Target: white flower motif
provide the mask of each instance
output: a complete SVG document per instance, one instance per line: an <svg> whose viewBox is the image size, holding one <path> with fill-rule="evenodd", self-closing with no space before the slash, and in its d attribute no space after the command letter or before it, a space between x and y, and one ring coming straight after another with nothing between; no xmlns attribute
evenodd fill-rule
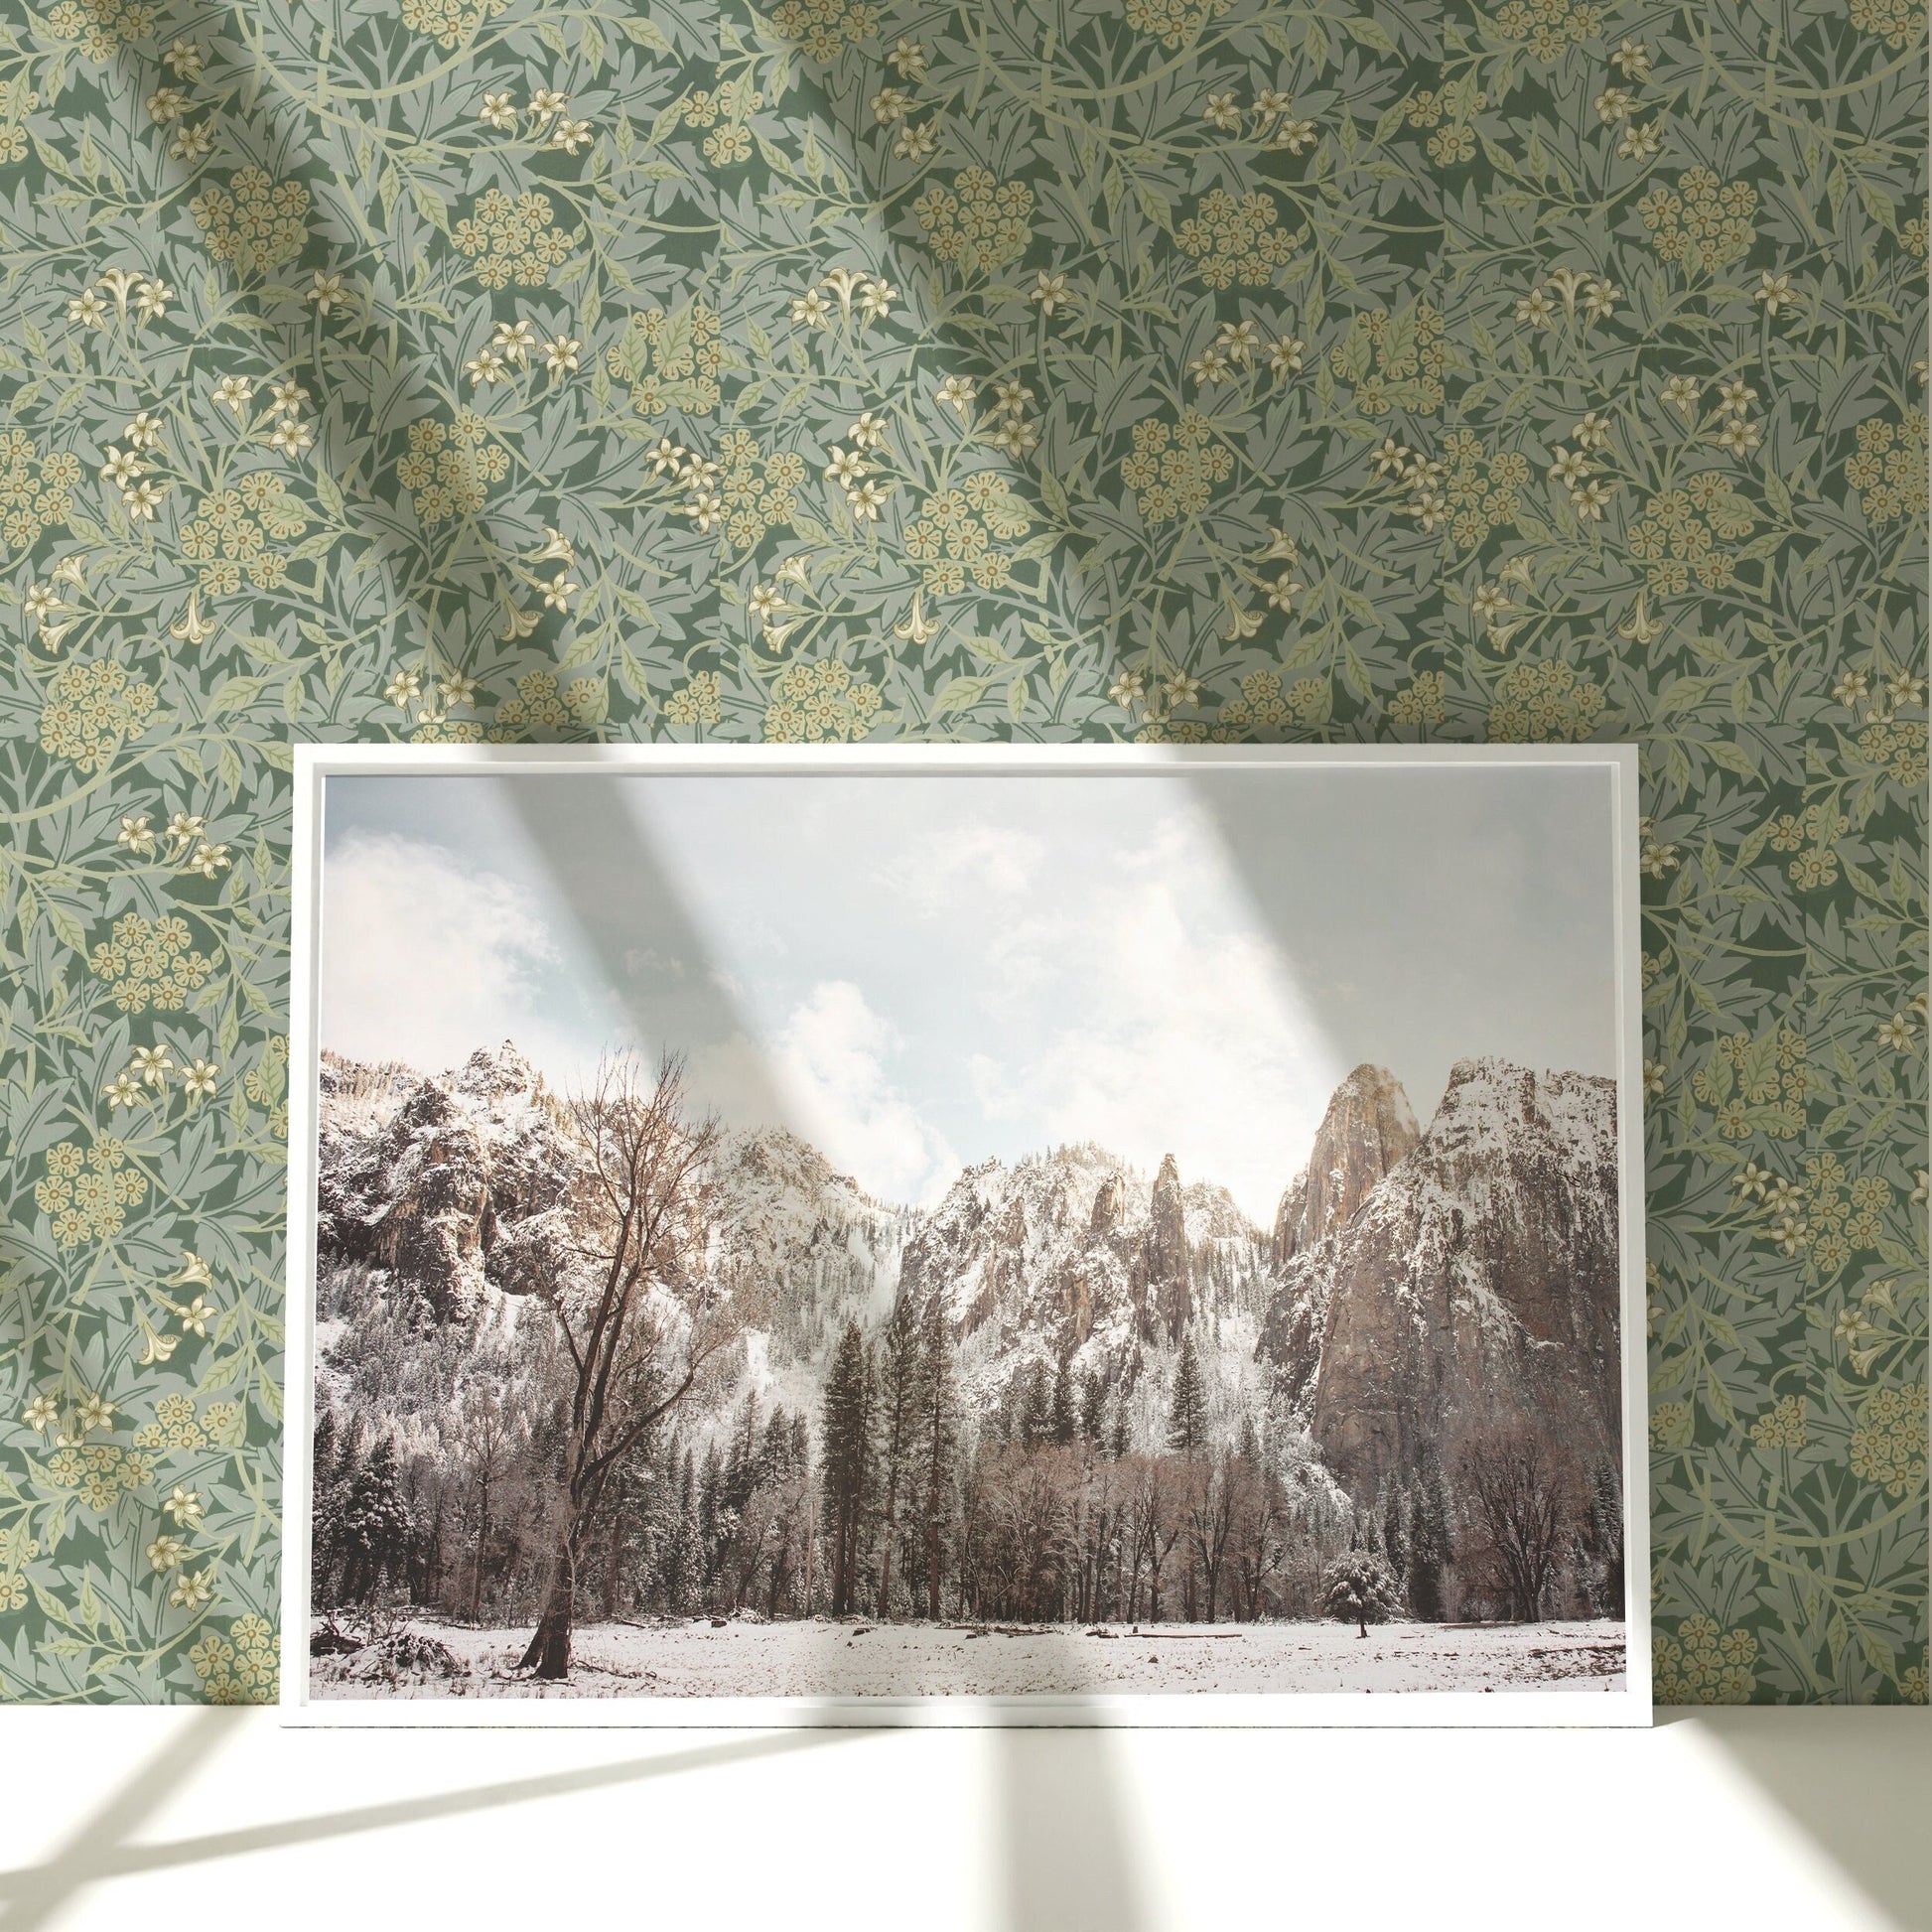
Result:
<svg viewBox="0 0 1932 1932"><path fill-rule="evenodd" d="M1061 306L1070 306L1073 300L1070 282L1067 275L1037 271L1035 285L1028 298L1038 307L1044 316L1051 318Z"/></svg>
<svg viewBox="0 0 1932 1932"><path fill-rule="evenodd" d="M327 317L338 307L345 308L351 303L345 276L341 273L316 270L305 298L316 310L319 316Z"/></svg>

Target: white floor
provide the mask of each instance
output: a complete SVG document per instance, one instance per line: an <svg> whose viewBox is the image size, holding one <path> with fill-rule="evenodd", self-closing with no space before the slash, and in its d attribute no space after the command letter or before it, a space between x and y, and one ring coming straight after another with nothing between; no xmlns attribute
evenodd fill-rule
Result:
<svg viewBox="0 0 1932 1932"><path fill-rule="evenodd" d="M928 1932L1152 1932L1200 1927L1635 1928L1741 1926L1752 1932L1932 1929L1932 1711L1736 1711L1676 1718L1647 1732L285 1732L270 1712L17 1709L0 1713L0 1926L44 1927L913 1927Z"/></svg>

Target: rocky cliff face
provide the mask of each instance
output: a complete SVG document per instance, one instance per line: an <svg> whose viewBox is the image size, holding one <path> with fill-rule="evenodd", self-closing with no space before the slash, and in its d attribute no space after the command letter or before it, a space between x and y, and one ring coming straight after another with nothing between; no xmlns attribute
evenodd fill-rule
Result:
<svg viewBox="0 0 1932 1932"><path fill-rule="evenodd" d="M721 1273L751 1290L747 1304L758 1309L770 1355L779 1363L816 1361L850 1316L868 1324L885 1319L895 1295L908 1212L871 1198L850 1176L838 1173L816 1148L781 1127L728 1136L713 1177L717 1200Z"/></svg>
<svg viewBox="0 0 1932 1932"><path fill-rule="evenodd" d="M1132 1386L1151 1363L1164 1369L1183 1326L1200 1314L1259 1312L1268 1289L1265 1237L1244 1218L1225 1189L1199 1181L1183 1184L1170 1157L1151 1182L1098 1146L1070 1146L1013 1165L990 1161L967 1170L935 1207L910 1219L900 1276L909 1292L941 1296L973 1382L990 1400L1035 1362L1050 1366L1068 1357L1080 1374L1095 1373L1110 1387Z"/></svg>
<svg viewBox="0 0 1932 1932"><path fill-rule="evenodd" d="M1352 1217L1384 1175L1404 1159L1420 1138L1417 1123L1403 1086L1386 1069L1366 1063L1356 1067L1333 1093L1316 1136L1307 1167L1285 1191L1277 1212L1273 1241L1274 1259L1283 1265L1313 1246Z"/></svg>
<svg viewBox="0 0 1932 1932"><path fill-rule="evenodd" d="M1151 1191L1145 1249L1146 1294L1142 1311L1144 1328L1152 1326L1171 1344L1176 1343L1191 1312L1190 1272L1183 1196L1174 1158L1165 1156Z"/></svg>
<svg viewBox="0 0 1932 1932"><path fill-rule="evenodd" d="M517 1049L508 1042L495 1050L480 1050L455 1071L429 1078L399 1067L370 1068L326 1055L321 1075L318 1188L318 1260L323 1268L353 1261L384 1270L419 1294L437 1320L469 1314L485 1285L518 1296L542 1287L557 1265L562 1209L581 1171L581 1151L565 1111Z"/></svg>
<svg viewBox="0 0 1932 1932"><path fill-rule="evenodd" d="M1216 1430L1231 1432L1260 1409L1268 1382L1342 1483L1369 1496L1389 1469L1409 1474L1498 1427L1530 1427L1588 1460L1614 1452L1618 1424L1616 1162L1613 1083L1484 1061L1462 1063L1420 1139L1400 1088L1382 1069L1359 1067L1333 1098L1305 1175L1288 1191L1274 1241L1246 1220L1225 1190L1164 1160L1152 1180L1090 1144L967 1169L931 1211L877 1202L797 1136L776 1128L728 1137L710 1178L719 1208L711 1264L759 1310L739 1372L808 1413L816 1407L825 1353L849 1318L876 1333L899 1289L939 1298L960 1350L961 1388L971 1411L990 1417L1034 1371L1066 1362L1119 1399L1137 1448L1161 1445L1177 1342L1189 1327L1208 1378ZM377 1272L379 1293L410 1319L471 1323L559 1279L573 1264L572 1193L586 1184L585 1153L567 1110L507 1043L438 1077L326 1058L322 1073L318 1254L325 1275L353 1263Z"/></svg>
<svg viewBox="0 0 1932 1932"><path fill-rule="evenodd" d="M1468 1446L1493 1431L1523 1430L1584 1462L1614 1457L1619 1438L1618 1248L1614 1082L1479 1059L1459 1062L1429 1128L1346 1221L1288 1260L1259 1344L1336 1477L1359 1496L1372 1495L1385 1472L1409 1479L1435 1457L1450 1469Z"/></svg>

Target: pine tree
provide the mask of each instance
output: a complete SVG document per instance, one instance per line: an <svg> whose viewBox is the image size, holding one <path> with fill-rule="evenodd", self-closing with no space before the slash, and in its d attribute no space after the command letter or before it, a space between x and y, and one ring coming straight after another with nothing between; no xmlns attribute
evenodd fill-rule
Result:
<svg viewBox="0 0 1932 1932"><path fill-rule="evenodd" d="M878 1614L883 1621L892 1614L891 1594L896 1536L898 1532L898 1509L916 1407L921 1337L913 1299L902 1291L896 1301L884 1339L880 1369L878 1439L883 1516Z"/></svg>
<svg viewBox="0 0 1932 1932"><path fill-rule="evenodd" d="M1105 1423L1106 1383L1099 1369L1090 1369L1085 1376L1081 1412L1081 1432L1086 1442L1096 1449L1104 1449L1106 1432Z"/></svg>
<svg viewBox="0 0 1932 1932"><path fill-rule="evenodd" d="M735 1424L726 1459L722 1492L724 1504L735 1516L742 1516L750 1500L758 1476L757 1459L758 1398L755 1390L749 1392Z"/></svg>
<svg viewBox="0 0 1932 1932"><path fill-rule="evenodd" d="M775 1407L767 1423L758 1455L757 1468L757 1486L788 1482L798 1471L795 1458L795 1435L791 1420L782 1407Z"/></svg>
<svg viewBox="0 0 1932 1932"><path fill-rule="evenodd" d="M382 1581L402 1574L409 1555L412 1523L401 1493L397 1454L392 1437L381 1436L348 1482L343 1515L343 1538L346 1554L344 1593L352 1602L372 1602Z"/></svg>
<svg viewBox="0 0 1932 1932"><path fill-rule="evenodd" d="M708 1445L698 1475L699 1571L702 1587L707 1591L717 1579L723 1549L732 1527L732 1518L725 1494L725 1465L723 1456L715 1440Z"/></svg>
<svg viewBox="0 0 1932 1932"><path fill-rule="evenodd" d="M1169 1448L1186 1456L1197 1456L1205 1448L1207 1437L1207 1413L1205 1389L1190 1330L1183 1334L1171 1401L1168 1435Z"/></svg>
<svg viewBox="0 0 1932 1932"><path fill-rule="evenodd" d="M867 1489L871 1470L873 1411L872 1369L868 1350L856 1321L848 1321L837 1345L826 1384L821 1421L821 1475L826 1523L832 1544L831 1606L834 1616L848 1615L856 1607Z"/></svg>
<svg viewBox="0 0 1932 1932"><path fill-rule="evenodd" d="M339 1434L333 1406L321 1405L313 1436L311 1488L313 1500L311 1546L311 1606L318 1609L333 1607L337 1569L343 1558L344 1485L341 1479Z"/></svg>
<svg viewBox="0 0 1932 1932"><path fill-rule="evenodd" d="M1057 1447L1070 1447L1075 1438L1076 1424L1069 1357L1062 1356L1057 1367L1051 1390L1048 1425L1048 1438Z"/></svg>
<svg viewBox="0 0 1932 1932"><path fill-rule="evenodd" d="M958 1442L960 1411L951 1340L942 1306L936 1296L928 1300L921 1321L916 1442L918 1458L919 1514L923 1540L923 1572L928 1617L935 1621L940 1617L941 1590L953 1520L953 1470Z"/></svg>
<svg viewBox="0 0 1932 1932"><path fill-rule="evenodd" d="M1444 1571L1449 1560L1447 1525L1447 1501L1439 1469L1426 1471L1411 1494L1406 1535L1408 1562L1407 1587L1410 1611L1423 1621L1441 1621L1446 1613Z"/></svg>
<svg viewBox="0 0 1932 1932"><path fill-rule="evenodd" d="M1407 1540L1405 1524L1404 1494L1399 1484L1392 1478L1388 1481L1384 1501L1382 1531L1383 1548L1391 1571L1399 1581L1405 1579L1407 1567Z"/></svg>
<svg viewBox="0 0 1932 1932"><path fill-rule="evenodd" d="M1400 1604L1397 1583L1380 1556L1359 1548L1342 1555L1327 1567L1322 1580L1323 1604L1329 1614L1343 1621L1357 1621L1359 1637L1365 1638L1367 1621L1385 1621Z"/></svg>
<svg viewBox="0 0 1932 1932"><path fill-rule="evenodd" d="M682 1455L678 1484L678 1516L673 1541L673 1553L666 1565L666 1592L670 1609L687 1613L699 1605L703 1579L702 1540L695 1452L687 1446Z"/></svg>
<svg viewBox="0 0 1932 1932"><path fill-rule="evenodd" d="M1623 1605L1625 1583L1623 1513L1620 1483L1615 1468L1605 1462L1592 1471L1584 1545L1590 1562L1591 1606L1603 1614L1618 1615Z"/></svg>
<svg viewBox="0 0 1932 1932"><path fill-rule="evenodd" d="M1038 1449L1049 1439L1052 1419L1050 1388L1042 1365L1036 1361L1030 1368L1024 1387L1018 1439L1022 1448L1030 1451Z"/></svg>

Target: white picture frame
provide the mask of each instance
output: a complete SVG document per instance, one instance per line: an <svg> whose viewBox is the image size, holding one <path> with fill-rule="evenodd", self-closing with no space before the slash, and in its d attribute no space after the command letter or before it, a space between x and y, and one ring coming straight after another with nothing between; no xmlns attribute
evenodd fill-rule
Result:
<svg viewBox="0 0 1932 1932"><path fill-rule="evenodd" d="M288 1227L288 1390L285 1470L281 1719L292 1725L574 1725L753 1728L929 1725L1247 1726L1308 1725L1643 1726L1652 1722L1645 1371L1645 1291L1638 860L1638 759L1634 746L1356 747L925 747L457 746L301 744L295 747ZM314 1424L317 1160L324 825L328 785L337 777L829 774L876 778L883 790L907 777L940 774L1088 778L1107 773L1159 773L1178 779L1195 770L1517 770L1532 767L1602 771L1609 777L1616 1081L1626 1664L1620 1689L1599 1695L1488 1694L1479 1691L1080 1694L1004 1698L864 1697L315 1699L310 1688L311 1441Z"/></svg>

